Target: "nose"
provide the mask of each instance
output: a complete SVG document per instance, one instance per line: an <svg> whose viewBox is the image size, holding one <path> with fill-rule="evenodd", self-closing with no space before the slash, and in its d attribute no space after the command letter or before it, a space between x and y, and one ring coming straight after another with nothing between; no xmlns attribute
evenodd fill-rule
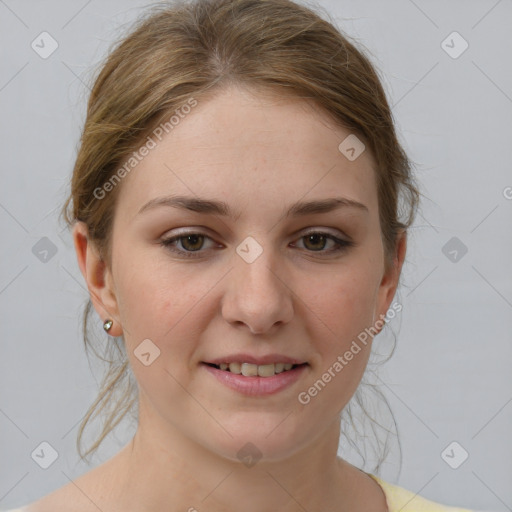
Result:
<svg viewBox="0 0 512 512"><path fill-rule="evenodd" d="M279 264L272 256L269 250L265 250L254 262L248 263L236 254L234 256L234 267L228 276L229 282L222 303L222 313L225 320L236 326L245 325L252 334L270 334L273 328L287 324L292 318L294 313L293 304L293 293L289 284L284 266Z"/></svg>

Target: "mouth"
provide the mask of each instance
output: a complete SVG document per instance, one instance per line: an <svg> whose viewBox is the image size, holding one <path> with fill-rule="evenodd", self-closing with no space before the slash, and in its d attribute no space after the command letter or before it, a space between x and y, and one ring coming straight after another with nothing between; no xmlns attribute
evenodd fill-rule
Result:
<svg viewBox="0 0 512 512"><path fill-rule="evenodd" d="M250 363L240 362L223 363L217 364L205 362L206 365L222 371L227 372L245 377L261 377L265 378L272 377L276 375L294 370L299 367L305 366L309 363L294 364L288 363L274 363L258 365Z"/></svg>
<svg viewBox="0 0 512 512"><path fill-rule="evenodd" d="M270 363L264 360L265 364L259 364L233 361L229 362L224 362L216 361L215 363L211 362L203 362L200 366L206 370L218 382L222 385L236 392L246 396L255 397L262 397L276 394L294 386L302 377L308 369L310 365L307 363L296 363L286 362Z"/></svg>

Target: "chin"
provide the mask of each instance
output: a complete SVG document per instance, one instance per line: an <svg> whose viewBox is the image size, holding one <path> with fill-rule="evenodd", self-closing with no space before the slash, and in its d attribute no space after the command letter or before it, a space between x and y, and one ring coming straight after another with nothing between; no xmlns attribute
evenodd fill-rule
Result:
<svg viewBox="0 0 512 512"><path fill-rule="evenodd" d="M239 421L235 423L223 424L232 437L224 433L212 441L212 439L205 440L210 450L220 456L234 462L240 462L246 465L252 465L256 462L276 462L290 457L311 439L311 433L297 431L300 425L294 425L290 415L286 420L286 414L280 414L277 421L275 415L263 417L252 414L244 421ZM291 422L285 426L286 421Z"/></svg>

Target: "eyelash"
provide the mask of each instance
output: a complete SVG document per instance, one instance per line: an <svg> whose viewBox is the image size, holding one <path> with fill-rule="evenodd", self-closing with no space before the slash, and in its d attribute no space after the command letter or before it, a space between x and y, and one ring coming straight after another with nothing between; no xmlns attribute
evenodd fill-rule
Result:
<svg viewBox="0 0 512 512"><path fill-rule="evenodd" d="M212 239L205 234L198 232L191 232L187 233L184 233L168 238L160 240L160 245L171 251L180 255L186 258L195 258L200 257L199 254L204 251L200 249L196 251L190 251L178 249L172 245L174 242L186 237L194 235L202 236L206 239ZM323 235L325 238L330 239L336 243L336 247L326 251L322 250L318 251L303 249L307 252L328 255L342 252L355 245L354 242L340 239L329 233L320 231L311 231L298 238L301 239L311 235Z"/></svg>

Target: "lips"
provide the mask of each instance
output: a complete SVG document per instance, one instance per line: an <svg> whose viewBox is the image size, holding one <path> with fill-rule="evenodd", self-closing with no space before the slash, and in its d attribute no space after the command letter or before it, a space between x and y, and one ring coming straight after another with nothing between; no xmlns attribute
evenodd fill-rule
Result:
<svg viewBox="0 0 512 512"><path fill-rule="evenodd" d="M202 367L220 383L240 393L250 396L261 396L275 394L295 384L310 367L309 363L304 360L276 353L255 356L248 353L236 353L206 360L201 363Z"/></svg>
<svg viewBox="0 0 512 512"><path fill-rule="evenodd" d="M296 364L288 363L272 363L264 365L258 365L251 363L239 363L235 361L228 363L222 363L216 364L203 362L200 366L209 374L222 384L238 393L248 396L261 397L275 394L293 386L309 368L309 363ZM230 366L236 370L239 366L241 373L235 373L229 370ZM279 373L275 373L277 366L278 370L282 364L284 369ZM292 367L288 370L284 370L285 364ZM227 369L221 369L221 364L223 368L227 365ZM265 376L259 374L265 374Z"/></svg>
<svg viewBox="0 0 512 512"><path fill-rule="evenodd" d="M218 364L210 363L205 363L220 370L247 377L271 377L277 374L289 371L301 365L289 363L273 363L260 365L244 362L233 362L229 363L222 363Z"/></svg>
<svg viewBox="0 0 512 512"><path fill-rule="evenodd" d="M233 362L244 363L248 363L258 365L263 365L280 363L296 365L306 363L306 361L279 354L269 354L262 356L256 356L246 353L237 353L203 361L206 363L220 366L221 363L226 363L228 364Z"/></svg>
<svg viewBox="0 0 512 512"><path fill-rule="evenodd" d="M245 354L239 353L205 361L204 364L217 369L237 375L241 375L245 377L270 377L292 370L299 366L308 364L305 361L279 354L269 354L262 356L254 356L250 354Z"/></svg>

